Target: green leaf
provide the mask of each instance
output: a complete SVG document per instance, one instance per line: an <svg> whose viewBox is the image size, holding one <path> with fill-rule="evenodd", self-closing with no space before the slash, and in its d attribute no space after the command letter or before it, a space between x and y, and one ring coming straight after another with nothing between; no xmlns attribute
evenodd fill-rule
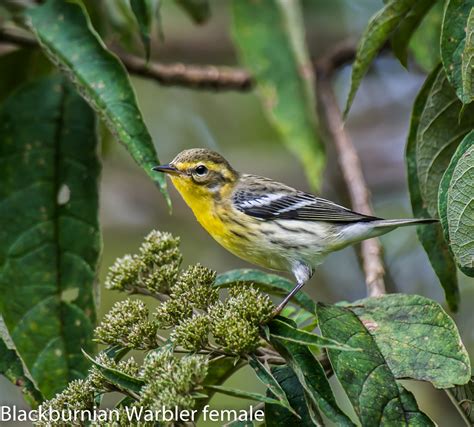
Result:
<svg viewBox="0 0 474 427"><path fill-rule="evenodd" d="M355 348L342 344L330 339L302 330L293 327L287 323L275 318L268 324L271 337L279 338L279 339L309 346L316 346L320 348L334 348L343 351L359 351L360 349Z"/></svg>
<svg viewBox="0 0 474 427"><path fill-rule="evenodd" d="M148 62L150 57L151 37L151 32L153 20L156 12L157 3L153 0L130 0L130 4L138 24L140 32L140 36L142 40L145 50L145 55Z"/></svg>
<svg viewBox="0 0 474 427"><path fill-rule="evenodd" d="M406 390L396 381L395 376L379 350L374 339L354 313L347 308L325 305L320 303L317 310L322 334L329 338L336 339L347 344L363 348L365 352L345 352L329 349L328 354L335 373L351 402L360 420L362 425L386 425L409 426L415 425L434 426L433 422L417 408L416 402L412 394Z"/></svg>
<svg viewBox="0 0 474 427"><path fill-rule="evenodd" d="M471 374L469 357L459 335L456 325L438 303L427 298L415 295L392 294L376 298L369 298L355 302L351 309L358 317L373 337L385 360L396 378L410 378L431 382L436 388L446 388L465 383L469 381Z"/></svg>
<svg viewBox="0 0 474 427"><path fill-rule="evenodd" d="M264 110L269 120L278 132L289 150L298 156L305 169L308 180L314 189L319 188L325 161L324 146L318 134L314 99L315 97L312 67L305 43L299 2L286 2L270 0L264 0L257 2L250 0L233 0L233 37L242 62L255 78L256 88Z"/></svg>
<svg viewBox="0 0 474 427"><path fill-rule="evenodd" d="M440 45L441 26L442 22L444 2L438 0L424 18L410 40L409 48L417 64L427 73L431 72L441 61L439 43Z"/></svg>
<svg viewBox="0 0 474 427"><path fill-rule="evenodd" d="M461 141L474 125L474 104L466 107L460 119L460 115L462 106L450 84L443 69L440 69L426 97L426 102L420 117L416 138L416 161L419 184L423 202L430 216L438 217L438 192L439 184L454 152Z"/></svg>
<svg viewBox="0 0 474 427"><path fill-rule="evenodd" d="M103 351L108 358L112 359L116 362L120 361L125 355L129 353L131 349L129 348L123 347L119 345L112 345L114 346L110 346Z"/></svg>
<svg viewBox="0 0 474 427"><path fill-rule="evenodd" d="M466 40L462 56L462 84L463 94L465 98L465 103L473 102L474 96L474 6L470 12L466 27Z"/></svg>
<svg viewBox="0 0 474 427"><path fill-rule="evenodd" d="M121 371L103 365L97 362L94 358L89 355L84 351L83 353L90 362L98 368L106 380L117 387L122 390L129 391L139 394L142 388L145 383L142 379L133 377Z"/></svg>
<svg viewBox="0 0 474 427"><path fill-rule="evenodd" d="M356 54L352 69L351 85L344 113L344 118L348 114L361 81L377 54L384 45L394 31L410 10L417 2L417 0L389 0L386 5L371 18L361 37Z"/></svg>
<svg viewBox="0 0 474 427"><path fill-rule="evenodd" d="M81 348L93 352L92 334L96 317L94 297L94 285L101 242L98 220L98 181L100 165L97 155L96 119L93 111L63 78L58 76L40 80L23 87L6 100L0 112L0 168L2 172L0 180L0 259L0 310L17 351L44 396L49 399L65 387L68 381L82 377L87 373L88 364L81 355Z"/></svg>
<svg viewBox="0 0 474 427"><path fill-rule="evenodd" d="M19 49L0 55L0 101L2 101L21 85L25 83L49 73L51 69L51 65L37 48L26 47Z"/></svg>
<svg viewBox="0 0 474 427"><path fill-rule="evenodd" d="M284 390L281 387L278 382L273 376L271 372L254 356L249 359L249 364L254 370L257 376L260 380L263 383L276 399L280 401L281 405L289 411L298 418L300 418L298 414L291 406L290 402L289 402Z"/></svg>
<svg viewBox="0 0 474 427"><path fill-rule="evenodd" d="M175 0L177 4L181 6L196 24L203 24L208 21L211 15L210 5L208 0Z"/></svg>
<svg viewBox="0 0 474 427"><path fill-rule="evenodd" d="M269 403L281 406L283 406L282 402L276 399L271 398L261 394L227 387L214 385L207 385L203 387L209 390L227 395L234 397L252 400L265 403Z"/></svg>
<svg viewBox="0 0 474 427"><path fill-rule="evenodd" d="M457 408L467 425L474 425L474 378L470 378L472 379L466 384L462 386L457 386L446 390L453 403Z"/></svg>
<svg viewBox="0 0 474 427"><path fill-rule="evenodd" d="M166 182L163 174L152 172L152 167L159 163L151 137L145 125L126 71L115 55L105 48L105 46L90 24L89 18L79 4L60 0L49 0L42 5L31 9L27 12L28 23L44 50L51 60L63 69L82 95L101 116L111 131L125 146L135 160L158 185L169 204L169 196L166 190Z"/></svg>
<svg viewBox="0 0 474 427"><path fill-rule="evenodd" d="M474 277L474 236L472 232L474 228L474 173L473 169L474 159L474 131L471 131L464 139L457 149L441 181L439 195L439 209L441 221L446 239L450 246L460 270L468 276Z"/></svg>
<svg viewBox="0 0 474 427"><path fill-rule="evenodd" d="M407 67L408 57L408 47L412 36L417 29L427 13L435 3L433 0L418 0L405 16L396 29L391 38L391 45L394 53L404 67Z"/></svg>
<svg viewBox="0 0 474 427"><path fill-rule="evenodd" d="M218 287L229 287L237 283L248 284L253 284L266 292L280 296L286 296L295 286L295 284L289 280L280 276L273 274L269 274L258 270L250 269L237 269L218 275L215 284ZM300 291L293 297L291 301L296 304L305 309L309 312L314 314L316 310L315 305L311 298L305 293Z"/></svg>
<svg viewBox="0 0 474 427"><path fill-rule="evenodd" d="M30 379L26 374L21 360L18 356L15 351L8 348L3 340L0 337L0 375L3 375L16 386L20 388L25 400L31 408L37 408L43 400L43 398Z"/></svg>
<svg viewBox="0 0 474 427"><path fill-rule="evenodd" d="M440 224L435 224L428 226L417 226L417 235L425 250L432 266L437 275L445 293L446 300L451 310L457 311L460 299L456 266L443 235L443 231ZM429 76L426 80L415 101L413 108L405 155L409 190L414 218L428 218L430 215L422 199L417 170L416 149L416 139L421 115L425 106L427 98L431 90L433 84L438 74L440 67L437 67Z"/></svg>
<svg viewBox="0 0 474 427"><path fill-rule="evenodd" d="M472 70L474 63L474 15L472 11L474 7L474 0L447 0L443 20L441 36L441 54L442 62L451 85L456 89L456 93L460 100L465 104L471 103L474 99L474 84Z"/></svg>
<svg viewBox="0 0 474 427"><path fill-rule="evenodd" d="M322 366L307 347L303 345L281 340L273 337L270 342L273 346L287 362L288 366L292 369L305 391L307 402L307 406L315 423L318 424L318 418L320 418L317 408L330 420L339 426L354 426L352 422L342 411L337 404Z"/></svg>
<svg viewBox="0 0 474 427"><path fill-rule="evenodd" d="M289 366L275 366L270 369L273 376L278 382L288 398L291 405L299 415L299 419L288 410L279 406L271 404L265 404L265 415L266 425L274 427L288 427L286 426L304 427L318 424L314 423L308 409L306 401L305 392L293 370ZM266 391L269 397L273 397L270 391Z"/></svg>

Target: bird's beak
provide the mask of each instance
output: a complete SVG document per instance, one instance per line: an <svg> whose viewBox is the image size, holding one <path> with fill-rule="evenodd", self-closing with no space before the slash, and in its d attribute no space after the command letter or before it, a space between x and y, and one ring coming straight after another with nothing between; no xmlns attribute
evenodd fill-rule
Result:
<svg viewBox="0 0 474 427"><path fill-rule="evenodd" d="M161 165L153 167L152 170L168 174L175 175L179 175L181 172L175 167L169 164L163 164L165 165Z"/></svg>

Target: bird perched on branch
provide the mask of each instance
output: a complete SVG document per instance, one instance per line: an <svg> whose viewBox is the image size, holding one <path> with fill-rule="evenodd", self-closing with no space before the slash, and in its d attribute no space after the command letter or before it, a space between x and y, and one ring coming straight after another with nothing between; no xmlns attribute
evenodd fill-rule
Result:
<svg viewBox="0 0 474 427"><path fill-rule="evenodd" d="M312 277L314 270L328 254L360 241L381 235L401 226L432 223L435 219L397 219L387 220L358 213L327 200L295 189L271 179L249 174L239 173L218 153L205 149L189 149L180 153L168 164L154 167L153 170L168 174L172 182L200 223L215 240L236 256L259 266L275 270L291 272L296 280L296 286L277 307L275 314L281 311L291 298Z"/></svg>

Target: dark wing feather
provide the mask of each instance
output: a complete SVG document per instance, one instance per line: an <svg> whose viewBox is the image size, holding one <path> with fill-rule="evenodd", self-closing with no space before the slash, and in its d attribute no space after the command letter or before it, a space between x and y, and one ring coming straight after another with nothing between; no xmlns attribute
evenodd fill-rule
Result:
<svg viewBox="0 0 474 427"><path fill-rule="evenodd" d="M259 185L255 180L257 177L251 177L254 179L249 182L255 185L246 185L236 189L233 195L233 203L236 209L250 216L265 220L287 219L292 220L322 221L331 222L347 222L370 221L378 219L378 218L357 213L327 200L266 180ZM278 184L273 188L267 188L273 184Z"/></svg>

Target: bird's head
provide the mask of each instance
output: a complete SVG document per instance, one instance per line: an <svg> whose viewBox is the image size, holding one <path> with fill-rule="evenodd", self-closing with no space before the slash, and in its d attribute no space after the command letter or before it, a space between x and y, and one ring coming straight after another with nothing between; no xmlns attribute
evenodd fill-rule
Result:
<svg viewBox="0 0 474 427"><path fill-rule="evenodd" d="M176 188L188 204L194 199L198 198L205 199L220 197L224 188L232 188L238 178L238 174L221 155L213 151L205 149L188 149L178 154L170 163L154 167L153 170L168 174Z"/></svg>

